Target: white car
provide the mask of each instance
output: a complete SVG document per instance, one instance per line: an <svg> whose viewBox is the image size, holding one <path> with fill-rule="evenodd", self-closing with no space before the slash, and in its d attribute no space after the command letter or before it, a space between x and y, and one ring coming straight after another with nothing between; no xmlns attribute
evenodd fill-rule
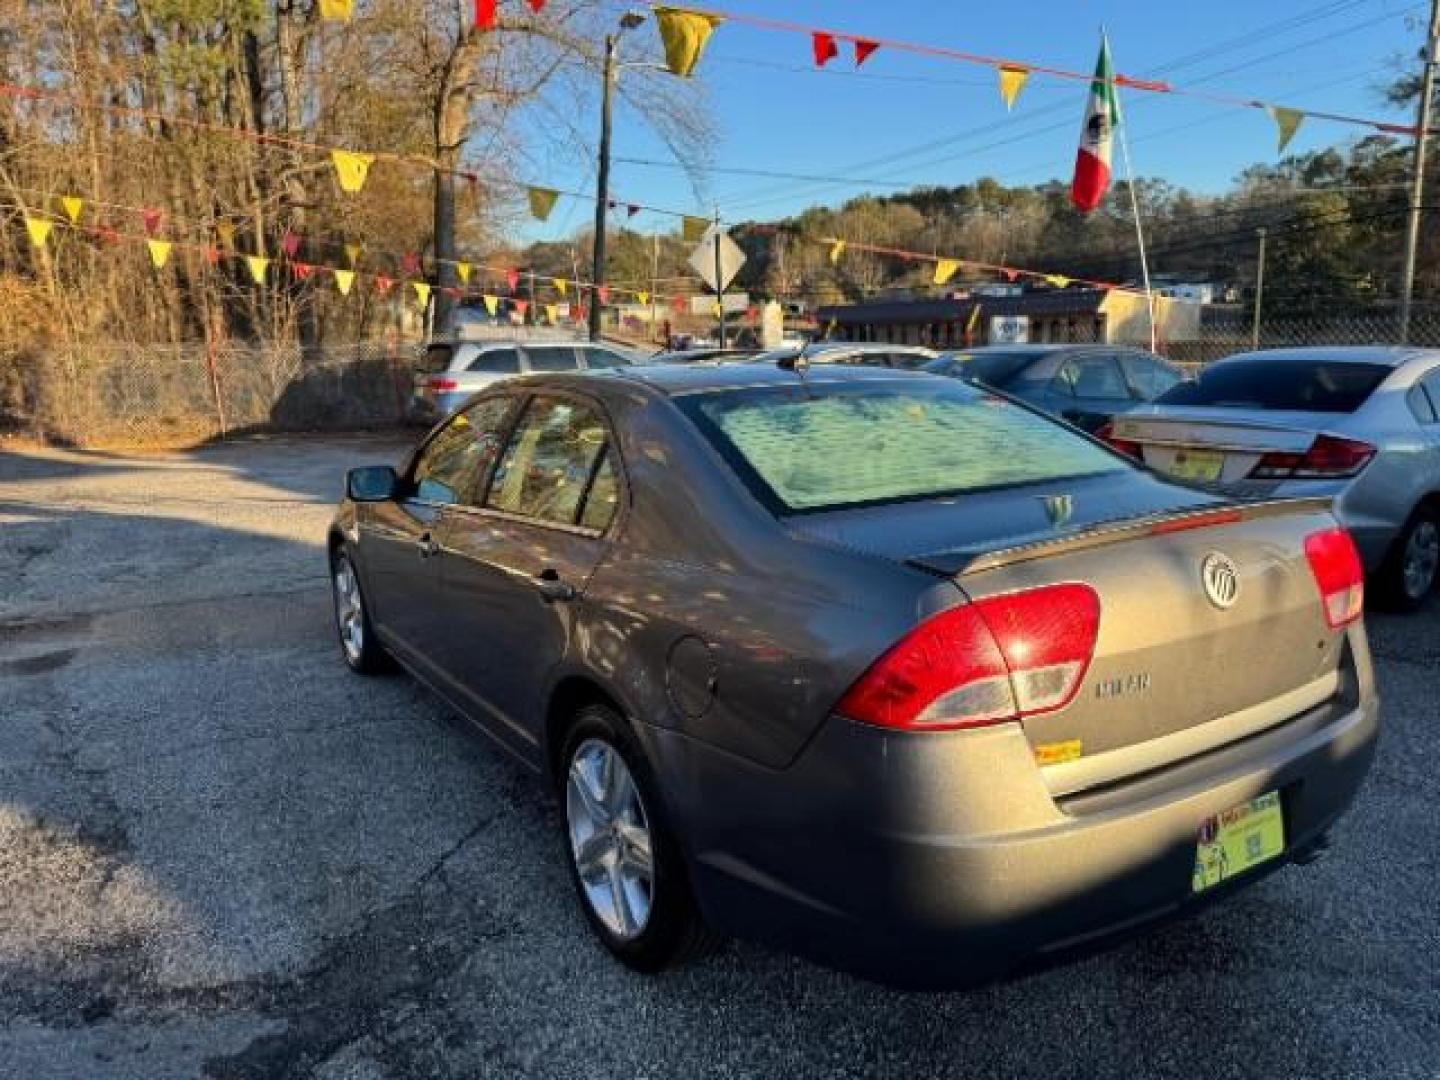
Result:
<svg viewBox="0 0 1440 1080"><path fill-rule="evenodd" d="M534 372L561 372L629 366L635 362L632 357L611 346L587 341L534 341L498 340L494 341L432 343L428 347L416 375L411 406L412 416L419 421L432 422L451 414L474 393L502 379Z"/></svg>

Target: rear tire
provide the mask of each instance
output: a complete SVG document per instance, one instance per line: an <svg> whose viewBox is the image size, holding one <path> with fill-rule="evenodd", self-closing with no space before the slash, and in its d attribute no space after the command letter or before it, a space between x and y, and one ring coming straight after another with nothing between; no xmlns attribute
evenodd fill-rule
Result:
<svg viewBox="0 0 1440 1080"><path fill-rule="evenodd" d="M668 825L648 763L618 714L602 704L582 708L567 732L560 757L559 784L563 850L580 905L594 933L609 952L632 970L653 974L714 950L723 939L706 925L695 903L682 854Z"/></svg>
<svg viewBox="0 0 1440 1080"><path fill-rule="evenodd" d="M383 674L394 670L396 664L378 641L373 630L357 572L346 550L342 547L334 552L331 561L331 585L337 630L342 656L353 671L366 675Z"/></svg>
<svg viewBox="0 0 1440 1080"><path fill-rule="evenodd" d="M1440 513L1430 506L1422 506L1417 508L1394 543L1375 579L1377 605L1391 611L1408 612L1418 609L1432 592L1440 573Z"/></svg>

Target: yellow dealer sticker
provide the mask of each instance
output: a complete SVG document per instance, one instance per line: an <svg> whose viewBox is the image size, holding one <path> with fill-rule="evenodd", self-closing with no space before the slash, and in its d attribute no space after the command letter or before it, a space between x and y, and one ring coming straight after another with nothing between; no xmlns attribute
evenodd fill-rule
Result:
<svg viewBox="0 0 1440 1080"><path fill-rule="evenodd" d="M1206 820L1200 827L1192 880L1192 891L1199 893L1223 881L1280 855L1284 849L1284 825L1279 792L1270 792Z"/></svg>
<svg viewBox="0 0 1440 1080"><path fill-rule="evenodd" d="M1034 753L1037 763L1042 766L1064 763L1078 759L1082 756L1082 741L1077 739L1054 743L1037 745L1034 749Z"/></svg>

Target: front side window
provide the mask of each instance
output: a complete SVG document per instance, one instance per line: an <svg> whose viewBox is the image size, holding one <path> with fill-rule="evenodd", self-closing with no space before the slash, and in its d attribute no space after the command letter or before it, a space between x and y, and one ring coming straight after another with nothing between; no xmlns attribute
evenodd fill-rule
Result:
<svg viewBox="0 0 1440 1080"><path fill-rule="evenodd" d="M422 501L448 505L470 501L495 457L513 399L505 396L486 398L456 415L430 441L421 453L413 473L414 497Z"/></svg>
<svg viewBox="0 0 1440 1080"><path fill-rule="evenodd" d="M1110 453L1058 423L960 381L907 380L903 382L807 384L679 395L675 400L761 500L776 513L838 509L857 505L921 499L1123 470L1128 467Z"/></svg>
<svg viewBox="0 0 1440 1080"><path fill-rule="evenodd" d="M536 397L518 423L496 469L485 505L553 524L574 525L579 519L585 496L607 444L608 432L597 408L571 399L552 397Z"/></svg>
<svg viewBox="0 0 1440 1080"><path fill-rule="evenodd" d="M468 371L495 374L517 374L520 369L518 352L513 349L492 349L481 352L468 366Z"/></svg>

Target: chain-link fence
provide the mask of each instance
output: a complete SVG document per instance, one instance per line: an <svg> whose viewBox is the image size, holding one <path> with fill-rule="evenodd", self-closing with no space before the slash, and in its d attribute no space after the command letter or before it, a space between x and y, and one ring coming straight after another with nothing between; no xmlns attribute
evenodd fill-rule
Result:
<svg viewBox="0 0 1440 1080"><path fill-rule="evenodd" d="M250 431L289 432L377 429L405 424L422 346L412 342L366 342L324 346L229 344L209 348L203 343L173 346L86 345L34 353L0 353L0 429L76 444L177 444ZM1386 313L1339 318L1268 320L1261 325L1259 347L1393 344L1398 338L1396 316ZM1252 347L1251 320L1229 312L1205 319L1184 340L1160 341L1160 352L1192 368ZM1440 348L1440 313L1422 312L1411 321L1410 344ZM541 330L531 336L574 340L574 331ZM1104 340L1104 332L1088 336L1076 332L1052 340ZM517 337L513 329L500 336Z"/></svg>

